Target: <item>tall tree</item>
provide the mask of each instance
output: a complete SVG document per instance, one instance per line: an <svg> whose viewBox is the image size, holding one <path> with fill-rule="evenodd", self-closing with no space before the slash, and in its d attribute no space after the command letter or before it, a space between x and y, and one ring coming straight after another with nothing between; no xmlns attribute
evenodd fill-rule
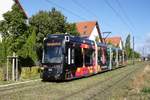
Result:
<svg viewBox="0 0 150 100"><path fill-rule="evenodd" d="M127 57L130 58L132 57L132 53L131 44L131 37L129 33L126 39L125 45L125 49L127 54Z"/></svg>
<svg viewBox="0 0 150 100"><path fill-rule="evenodd" d="M2 34L3 39L2 41L5 46L5 49L8 49L4 51L6 51L11 53L13 52L17 52L20 48L21 50L22 45L25 43L27 35L28 35L26 31L28 30L28 27L26 23L26 18L24 14L17 4L15 4L12 6L12 10L7 12L3 15L4 18L5 19L0 22L0 31ZM6 45L9 45L7 48Z"/></svg>
<svg viewBox="0 0 150 100"><path fill-rule="evenodd" d="M42 56L41 52L42 54L43 40L45 36L46 38L47 34L50 34L57 34L55 33L62 34L68 32L70 32L74 34L75 35L77 35L75 24L71 24L67 23L66 18L60 11L58 11L54 8L53 7L51 11L38 11L40 12L30 18L29 21L30 27L35 27L36 31L36 45L38 57L38 58L40 61Z"/></svg>
<svg viewBox="0 0 150 100"><path fill-rule="evenodd" d="M63 33L65 33L65 29L66 19L63 14L60 14L62 13L58 11L53 8L52 10L48 12L46 11L39 11L39 13L33 16L29 19L29 23L32 27L36 27L36 32L37 36L36 41L37 39L37 44L38 48L41 48L42 46L43 40L45 36L46 38L47 34Z"/></svg>
<svg viewBox="0 0 150 100"><path fill-rule="evenodd" d="M25 44L24 44L22 49L20 49L18 54L20 55L20 59L22 59L22 63L21 61L22 66L31 66L36 64L37 60L37 55L35 50L33 49L35 49L36 39L36 34L34 28L33 29L32 28L30 32L31 34L28 38Z"/></svg>
<svg viewBox="0 0 150 100"><path fill-rule="evenodd" d="M66 23L66 32L72 35L79 36L79 33L77 32L76 25L75 23Z"/></svg>

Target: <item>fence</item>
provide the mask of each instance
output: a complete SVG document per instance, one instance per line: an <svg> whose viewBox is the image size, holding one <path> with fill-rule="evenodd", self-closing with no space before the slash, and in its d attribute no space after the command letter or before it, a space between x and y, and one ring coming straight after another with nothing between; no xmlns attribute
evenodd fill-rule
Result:
<svg viewBox="0 0 150 100"><path fill-rule="evenodd" d="M39 66L32 66L32 67L21 67L21 66L18 66L18 72L17 72L18 76L17 77L13 77L16 76L16 72L15 71L16 70L16 66L14 71L12 71L13 66L12 66L13 62L12 59L2 59L2 58L0 59L0 80L5 80L6 81L6 80L16 80L16 78L17 78L17 80L22 80L22 79L33 79L33 78L39 78L39 74L40 74L40 67ZM12 75L15 74L14 76ZM15 72L15 73L12 72ZM8 61L9 60L9 61ZM16 61L15 61L16 62ZM16 65L16 64L15 64Z"/></svg>

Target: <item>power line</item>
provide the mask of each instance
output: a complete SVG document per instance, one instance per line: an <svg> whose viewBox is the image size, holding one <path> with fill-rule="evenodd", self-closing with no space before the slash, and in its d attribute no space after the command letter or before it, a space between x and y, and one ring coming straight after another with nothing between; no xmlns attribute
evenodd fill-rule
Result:
<svg viewBox="0 0 150 100"><path fill-rule="evenodd" d="M71 14L75 16L76 17L78 17L84 20L88 19L86 18L81 16L73 12L72 11L65 8L50 0L44 0L47 2L56 6L61 9L62 9Z"/></svg>
<svg viewBox="0 0 150 100"><path fill-rule="evenodd" d="M119 19L120 17L120 19L123 23L124 24L128 27L131 32L132 32L132 28L128 25L124 19L113 7L107 0L104 0L104 1L112 10L116 15L116 17L117 15Z"/></svg>
<svg viewBox="0 0 150 100"><path fill-rule="evenodd" d="M123 7L119 1L120 0L116 0L116 1L123 13L123 14L130 24L133 28L135 28L134 25L128 16L126 12Z"/></svg>
<svg viewBox="0 0 150 100"><path fill-rule="evenodd" d="M78 2L76 1L78 0L73 0L71 1L75 3L73 4L75 4L82 9L89 13L92 13L90 14L94 16L92 17L96 17L94 18L98 19L97 15L89 9L83 5Z"/></svg>
<svg viewBox="0 0 150 100"><path fill-rule="evenodd" d="M95 13L91 10L87 8L88 7L82 4L76 0L72 0L72 2L82 9L84 10L91 15L96 18L97 22L98 21L98 17L96 13ZM105 22L106 25L110 27L111 25Z"/></svg>

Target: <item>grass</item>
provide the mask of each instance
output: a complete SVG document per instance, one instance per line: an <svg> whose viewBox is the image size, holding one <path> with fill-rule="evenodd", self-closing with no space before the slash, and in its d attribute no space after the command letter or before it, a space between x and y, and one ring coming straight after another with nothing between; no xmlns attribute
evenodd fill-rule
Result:
<svg viewBox="0 0 150 100"><path fill-rule="evenodd" d="M39 73L37 74L31 76L33 77L23 78L25 79L22 78L17 81L11 81L13 80L5 81L1 80L0 83L0 85L11 84L11 83L22 82L32 80L40 79L40 74Z"/></svg>
<svg viewBox="0 0 150 100"><path fill-rule="evenodd" d="M108 86L111 86L118 78L123 77L125 77L122 75L125 75L131 70L134 68L138 67L141 69L137 72L141 72L145 65L144 63L138 63L133 66L133 65L119 69L104 73L93 76L87 78L77 79L79 80L74 80L67 82L63 82L59 83L55 82L40 82L30 87L26 87L26 89L23 89L23 88L15 92L9 94L3 95L0 96L0 99L5 100L3 99L10 100L31 100L35 99L40 100L53 100L57 99L62 100L62 96L64 100L68 99L79 100L85 100L89 98L94 95L93 99L99 100L123 100L124 98L128 98L129 91L131 91L133 87L129 84L131 84L133 80L132 78L135 73L125 80L116 85L109 89L106 93L104 92L101 93L103 94L99 94L99 91L104 88L108 88ZM109 81L102 84L101 82L106 79L109 79ZM119 76L111 78L110 77L114 75L116 75L115 74ZM72 95L68 97L63 97L68 95ZM125 73L123 74L118 74L120 73ZM137 99L132 99L135 100Z"/></svg>
<svg viewBox="0 0 150 100"><path fill-rule="evenodd" d="M138 79L145 68L146 63L136 63L135 65L131 65L126 67L115 70L100 74L85 78L74 80L67 82L59 82L61 83L53 82L37 82L35 83L29 87L23 87L17 90L11 90L14 92L9 92L2 96L0 91L0 100L34 100L32 99L41 100L86 100L92 97L90 100L92 99L97 100L126 100L124 99L131 100L149 100L149 92L143 92L142 90L138 93L134 91L133 90L138 87L142 88L147 87L145 88L150 87L150 83L149 79L150 79L148 71L145 72L147 73L142 75L144 75L142 81L144 81L144 84L141 84L137 86L133 86L137 84L133 84L135 81L135 83L140 81L136 79ZM128 78L125 78L125 75L127 75L127 73L136 68L138 68L138 70L130 75L129 76ZM108 88L108 90L100 93L101 89L102 90L106 88ZM120 78L124 79L123 80L116 83L116 81ZM104 81L106 79L110 79L106 82L102 83L103 79ZM110 77L115 75L119 75L115 77ZM115 86L110 86L113 85ZM70 95L69 97L67 96Z"/></svg>
<svg viewBox="0 0 150 100"><path fill-rule="evenodd" d="M23 66L22 71L19 78L19 82L23 81L32 80L39 79L40 77L39 67L30 67L32 68L28 67L24 67ZM0 68L0 85L14 83L17 81L12 81L11 79L8 81L4 81L4 77L2 68ZM11 74L8 76L11 77Z"/></svg>
<svg viewBox="0 0 150 100"><path fill-rule="evenodd" d="M130 99L133 100L131 99L136 100L150 100L150 87L149 89L150 85L150 65L149 65L150 63L146 63L148 64L140 71L135 74L132 78L132 80L130 80L129 85L131 89L131 90L128 91L128 95L125 97L128 98L130 100Z"/></svg>
<svg viewBox="0 0 150 100"><path fill-rule="evenodd" d="M149 93L150 95L150 88L149 87L145 87L140 91L144 93Z"/></svg>
<svg viewBox="0 0 150 100"><path fill-rule="evenodd" d="M150 65L147 65L144 70L144 75L143 76L144 80L144 84L143 84L141 92L146 93L148 93L150 96Z"/></svg>

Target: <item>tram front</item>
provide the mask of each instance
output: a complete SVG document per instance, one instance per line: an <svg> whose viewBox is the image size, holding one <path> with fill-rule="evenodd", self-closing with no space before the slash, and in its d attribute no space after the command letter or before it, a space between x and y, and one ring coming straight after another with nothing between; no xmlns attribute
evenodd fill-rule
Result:
<svg viewBox="0 0 150 100"><path fill-rule="evenodd" d="M58 37L60 36L51 36L46 39L44 39L44 47L43 51L42 66L43 69L41 74L41 78L44 80L59 80L63 79L63 64L64 60L63 62L64 54L63 56L64 46L63 39L61 38Z"/></svg>

